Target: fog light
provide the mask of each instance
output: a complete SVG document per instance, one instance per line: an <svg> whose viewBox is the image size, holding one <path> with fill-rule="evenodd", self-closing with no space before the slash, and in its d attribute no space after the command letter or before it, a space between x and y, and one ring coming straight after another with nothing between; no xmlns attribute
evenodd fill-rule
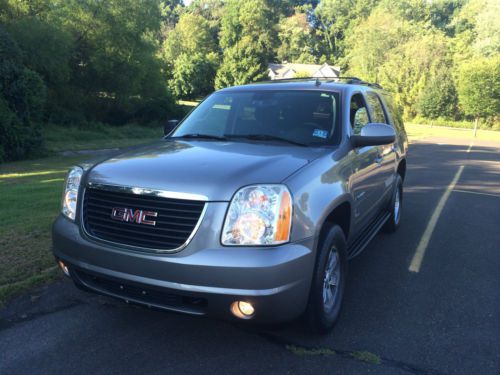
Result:
<svg viewBox="0 0 500 375"><path fill-rule="evenodd" d="M70 275L70 274L68 267L63 263L65 262L59 261L58 262L59 266L65 275L69 277Z"/></svg>
<svg viewBox="0 0 500 375"><path fill-rule="evenodd" d="M248 302L242 301L237 301L232 303L231 308L231 312L237 317L243 319L249 319L253 317L255 310L252 304Z"/></svg>

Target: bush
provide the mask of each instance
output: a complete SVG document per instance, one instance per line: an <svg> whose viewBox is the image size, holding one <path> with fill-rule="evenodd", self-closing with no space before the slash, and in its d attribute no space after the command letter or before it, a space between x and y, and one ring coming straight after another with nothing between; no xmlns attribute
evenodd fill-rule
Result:
<svg viewBox="0 0 500 375"><path fill-rule="evenodd" d="M20 51L17 45L8 33L0 26L0 160L13 160L32 155L41 151L42 145L40 130L33 124L33 120L42 120L46 95L46 88L40 76L23 65Z"/></svg>
<svg viewBox="0 0 500 375"><path fill-rule="evenodd" d="M32 125L28 122L23 124L2 98L0 98L0 162L10 160L14 160L29 156L32 156L40 153L42 149L42 139L40 129Z"/></svg>

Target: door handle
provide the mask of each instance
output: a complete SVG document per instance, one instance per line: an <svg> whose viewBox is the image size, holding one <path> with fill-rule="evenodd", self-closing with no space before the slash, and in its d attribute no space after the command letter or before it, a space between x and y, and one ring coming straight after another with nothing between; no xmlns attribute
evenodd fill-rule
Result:
<svg viewBox="0 0 500 375"><path fill-rule="evenodd" d="M384 158L384 156L380 154L379 153L375 159L375 162L380 165L382 162Z"/></svg>

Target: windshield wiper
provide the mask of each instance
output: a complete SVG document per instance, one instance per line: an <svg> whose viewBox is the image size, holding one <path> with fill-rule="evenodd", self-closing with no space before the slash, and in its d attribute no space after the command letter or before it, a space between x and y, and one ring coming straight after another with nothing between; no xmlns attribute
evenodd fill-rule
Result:
<svg viewBox="0 0 500 375"><path fill-rule="evenodd" d="M299 146L306 147L309 145L288 139L276 136L263 134L247 134L243 135L237 134L226 134L223 136L230 139L233 138L239 138L253 140L264 140L275 141L284 142L295 145Z"/></svg>
<svg viewBox="0 0 500 375"><path fill-rule="evenodd" d="M226 137L214 135L197 133L193 133L191 134L186 134L179 136L172 136L167 138L172 139L207 139L214 140L225 141L229 140Z"/></svg>

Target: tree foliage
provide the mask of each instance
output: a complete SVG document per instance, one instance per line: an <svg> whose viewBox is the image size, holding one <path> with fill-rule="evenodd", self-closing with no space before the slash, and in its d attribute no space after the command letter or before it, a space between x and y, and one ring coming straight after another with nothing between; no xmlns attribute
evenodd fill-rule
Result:
<svg viewBox="0 0 500 375"><path fill-rule="evenodd" d="M343 75L352 75L378 83L394 93L395 102L402 107L406 118L417 116L461 119L479 116L498 122L498 62L500 53L499 0L485 0L193 0L186 6L181 0L0 0L0 158L16 158L32 153L41 145L37 131L46 122L81 123L96 121L115 124L162 121L175 111L173 98L201 98L216 88L266 79L268 63L328 63L340 67Z"/></svg>
<svg viewBox="0 0 500 375"><path fill-rule="evenodd" d="M267 0L249 0L242 2L235 0L228 0L225 6L225 11L222 19L220 44L223 51L223 59L215 80L216 87L223 87L231 85L253 82L263 78L267 75L267 64L271 61L276 43L276 32L275 27L276 16Z"/></svg>
<svg viewBox="0 0 500 375"><path fill-rule="evenodd" d="M432 120L442 117L449 118L457 118L457 101L458 101L456 89L453 77L448 70L442 68L435 73L435 75L430 78L421 92L417 100L417 111L420 115Z"/></svg>
<svg viewBox="0 0 500 375"><path fill-rule="evenodd" d="M459 70L458 87L459 100L463 110L466 114L475 118L484 118L490 116L497 116L500 112L500 58L498 56L489 59L484 57L476 58L469 62L461 66Z"/></svg>
<svg viewBox="0 0 500 375"><path fill-rule="evenodd" d="M33 121L41 119L45 102L46 89L41 77L35 72L24 65L22 59L22 51L7 31L0 26L0 161L14 159L30 155L38 151L41 145L38 128Z"/></svg>
<svg viewBox="0 0 500 375"><path fill-rule="evenodd" d="M314 55L314 37L312 33L312 29L308 21L306 13L297 13L289 17L283 18L279 24L278 28L279 28L278 34L279 42L276 53L278 61L288 61L298 63L315 63L317 59Z"/></svg>

